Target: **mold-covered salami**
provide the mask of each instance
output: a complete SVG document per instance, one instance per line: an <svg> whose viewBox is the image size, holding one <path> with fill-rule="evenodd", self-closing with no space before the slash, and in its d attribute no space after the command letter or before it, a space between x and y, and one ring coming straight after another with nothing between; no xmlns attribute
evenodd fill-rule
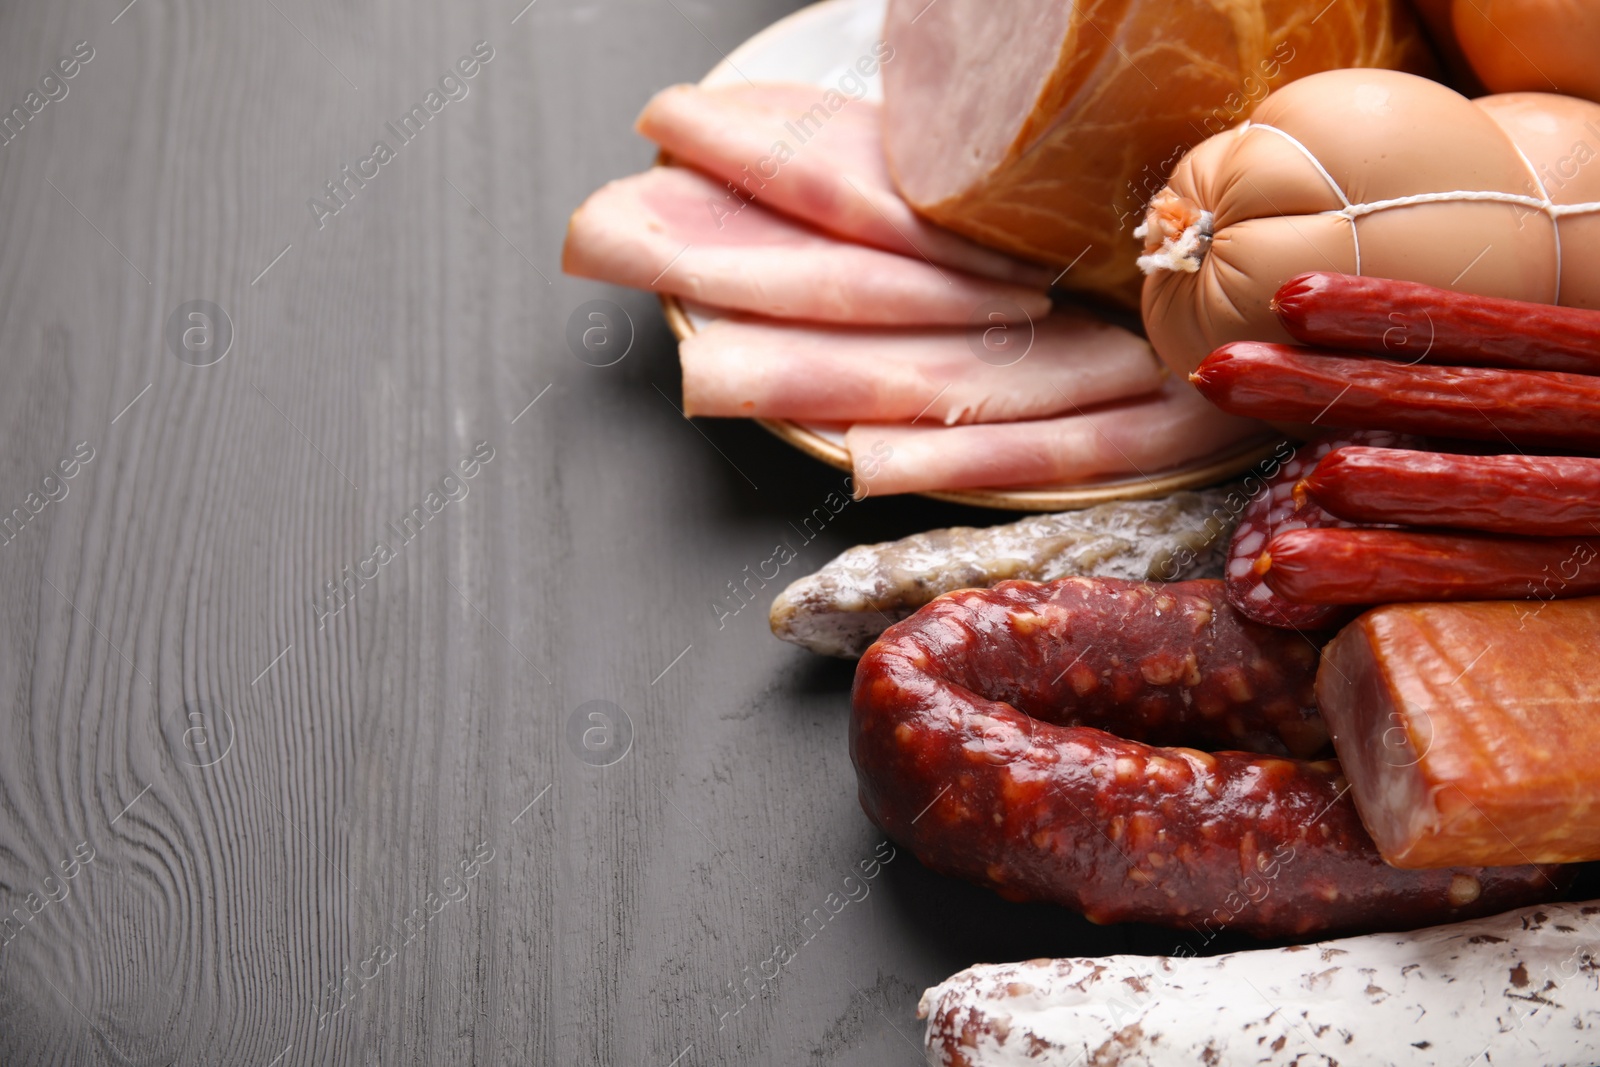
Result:
<svg viewBox="0 0 1600 1067"><path fill-rule="evenodd" d="M1229 602L1248 619L1272 626L1314 630L1331 627L1350 614L1345 608L1296 603L1275 591L1265 581L1267 545L1276 534L1297 529L1354 526L1321 507L1318 502L1296 491L1297 484L1317 467L1319 461L1337 449L1352 445L1395 448L1409 441L1401 435L1385 431L1356 431L1303 444L1262 486L1243 511L1229 547L1224 573Z"/></svg>
<svg viewBox="0 0 1600 1067"><path fill-rule="evenodd" d="M1213 743L1230 737L1303 752L1323 732L1301 695L1317 656L1305 638L1243 621L1229 608L1220 582L1151 583L1070 577L1048 584L1017 582L945 595L886 632L863 656L855 679L851 745L863 807L874 822L931 868L990 887L1010 899L1055 902L1081 911L1092 920L1225 927L1262 936L1404 928L1486 914L1553 896L1561 888L1559 868L1533 867L1400 871L1385 865L1360 822L1337 764L1239 752L1160 747L1112 735L1096 725L1162 744Z"/></svg>
<svg viewBox="0 0 1600 1067"><path fill-rule="evenodd" d="M1121 501L1075 511L1030 516L1015 522L986 528L958 527L932 530L895 541L852 547L812 574L798 579L773 601L769 618L774 635L820 654L856 658L888 627L943 593L959 589L988 587L1009 579L1050 580L1075 575L1172 580L1220 575L1223 551L1244 493L1226 487L1198 492L1181 491L1157 500Z"/></svg>
<svg viewBox="0 0 1600 1067"><path fill-rule="evenodd" d="M1209 957L1122 955L976 965L924 992L917 1015L928 1020L924 1042L929 1063L938 1067L1334 1067L1586 1067L1596 1062L1595 1026L1600 1025L1600 952L1600 902L1555 904L1404 934L1382 934L1280 948L1261 948Z"/></svg>

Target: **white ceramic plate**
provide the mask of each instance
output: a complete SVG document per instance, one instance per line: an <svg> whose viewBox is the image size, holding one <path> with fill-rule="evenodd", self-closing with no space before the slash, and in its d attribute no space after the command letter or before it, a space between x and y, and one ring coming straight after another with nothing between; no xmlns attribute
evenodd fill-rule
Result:
<svg viewBox="0 0 1600 1067"><path fill-rule="evenodd" d="M881 33L886 0L824 0L780 20L742 43L702 79L702 84L714 86L750 80L812 83L834 88L859 57L870 54ZM1150 477L1121 478L1059 487L934 492L925 495L966 505L1026 511L1069 510L1117 500L1162 496L1178 490L1209 485L1244 471L1273 452L1273 446L1254 442L1204 461ZM851 470L842 432L835 427L763 418L757 422L778 437L811 456L842 470ZM717 318L718 311L664 294L660 299L670 326L680 341ZM876 73L870 80L869 98L881 99L881 83Z"/></svg>

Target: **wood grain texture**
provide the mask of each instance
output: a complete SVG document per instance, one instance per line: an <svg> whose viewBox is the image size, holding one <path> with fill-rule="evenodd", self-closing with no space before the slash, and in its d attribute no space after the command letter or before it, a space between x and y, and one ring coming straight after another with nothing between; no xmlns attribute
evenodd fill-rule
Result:
<svg viewBox="0 0 1600 1067"><path fill-rule="evenodd" d="M745 425L681 419L673 345L652 298L561 277L557 262L566 216L595 185L647 165L652 150L628 131L652 90L697 77L725 51L793 6L779 0L681 0L595 4L556 0L373 3L29 2L0 7L0 106L9 108L82 39L95 56L0 154L0 515L10 514L81 441L94 456L0 551L0 908L15 917L0 948L0 1061L9 1064L878 1064L918 1062L914 1007L921 988L974 961L1175 945L1171 934L1101 929L933 877L901 853L835 914L829 901L881 842L858 808L845 740L849 671L771 639L763 600L720 621L714 603L838 485L840 476ZM494 59L320 229L307 204L480 40ZM853 543L991 515L898 499L849 505L784 573L789 581ZM492 458L335 614L312 606L481 443ZM638 335L622 363L596 369L567 350L567 318L595 297L624 307ZM189 300L215 301L232 319L233 348L212 367L181 363L163 340L169 314ZM631 749L609 767L582 762L568 741L568 719L594 699L619 705L632 721ZM764 991L756 977L781 942L793 957Z"/></svg>

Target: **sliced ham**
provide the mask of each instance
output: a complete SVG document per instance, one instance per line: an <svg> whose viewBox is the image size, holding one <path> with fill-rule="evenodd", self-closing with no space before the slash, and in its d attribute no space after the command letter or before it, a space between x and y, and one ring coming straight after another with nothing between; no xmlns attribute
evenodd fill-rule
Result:
<svg viewBox="0 0 1600 1067"><path fill-rule="evenodd" d="M659 92L638 118L637 130L666 150L672 157L737 187L739 195L814 225L842 238L990 278L1041 288L1048 287L1057 270L1023 262L982 246L920 219L892 186L883 149L879 104L814 85L761 83L708 88L680 84Z"/></svg>
<svg viewBox="0 0 1600 1067"><path fill-rule="evenodd" d="M1009 328L1016 357L978 359L977 352L987 352L975 332L961 329L884 329L809 327L766 321L719 320L680 344L685 414L836 421L962 423L1032 419L1154 391L1162 384L1160 366L1148 344L1133 333L1077 310L1062 310L1038 321L1029 344L1027 323Z"/></svg>
<svg viewBox="0 0 1600 1067"><path fill-rule="evenodd" d="M1054 419L949 427L856 424L845 435L859 489L866 495L981 488L1077 484L1110 477L1152 475L1209 456L1251 437L1271 433L1266 424L1225 414L1200 397L1186 382L1169 378L1155 396Z"/></svg>
<svg viewBox="0 0 1600 1067"><path fill-rule="evenodd" d="M568 273L622 285L671 293L708 304L780 318L872 325L960 325L993 311L1012 321L1043 317L1051 306L1047 295L1039 291L977 278L911 258L840 241L733 196L724 186L684 168L661 167L605 185L580 206L569 223L561 266Z"/></svg>

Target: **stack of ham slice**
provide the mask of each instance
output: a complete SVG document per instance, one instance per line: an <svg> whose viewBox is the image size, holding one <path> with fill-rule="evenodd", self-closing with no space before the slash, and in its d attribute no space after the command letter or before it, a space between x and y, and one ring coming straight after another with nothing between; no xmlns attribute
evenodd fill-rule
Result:
<svg viewBox="0 0 1600 1067"><path fill-rule="evenodd" d="M1262 424L1222 414L1176 380L1163 381L1158 362L1144 339L1081 311L1051 308L1049 271L976 244L920 219L896 192L884 161L878 105L810 85L746 84L714 88L673 86L652 99L637 124L674 162L603 186L576 211L569 226L562 264L568 273L685 297L724 314L681 345L685 414L792 419L846 426L858 494L1065 484L1153 473L1200 459L1261 432Z"/></svg>

